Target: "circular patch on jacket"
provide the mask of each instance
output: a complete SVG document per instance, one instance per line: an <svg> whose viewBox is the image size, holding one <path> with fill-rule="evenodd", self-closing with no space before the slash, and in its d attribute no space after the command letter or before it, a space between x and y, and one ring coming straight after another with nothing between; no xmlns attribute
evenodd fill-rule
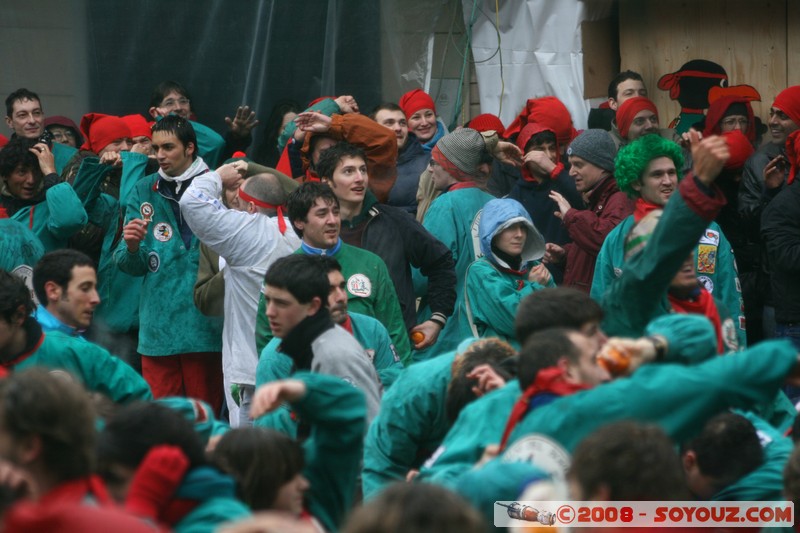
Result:
<svg viewBox="0 0 800 533"><path fill-rule="evenodd" d="M152 219L154 212L154 208L152 204L148 202L143 202L140 207L140 213L144 221L149 223Z"/></svg>
<svg viewBox="0 0 800 533"><path fill-rule="evenodd" d="M554 479L561 480L566 479L566 473L571 463L571 456L564 447L554 440L542 434L531 434L513 443L503 454L502 462L528 462L552 475Z"/></svg>
<svg viewBox="0 0 800 533"><path fill-rule="evenodd" d="M164 222L159 222L154 226L153 230L153 234L156 239L161 242L165 242L171 239L173 235L173 230L170 225Z"/></svg>
<svg viewBox="0 0 800 533"><path fill-rule="evenodd" d="M371 294L371 281L366 275L359 273L353 275L348 279L347 284L348 291L355 296L362 297L369 297Z"/></svg>
<svg viewBox="0 0 800 533"><path fill-rule="evenodd" d="M158 271L160 266L160 258L157 252L152 251L148 255L147 261L149 270L154 273Z"/></svg>
<svg viewBox="0 0 800 533"><path fill-rule="evenodd" d="M37 305L40 303L33 289L33 269L30 265L22 264L13 269L10 274L14 275L23 280L26 286L29 290L32 296L33 301Z"/></svg>
<svg viewBox="0 0 800 533"><path fill-rule="evenodd" d="M698 280L702 285L709 293L713 293L714 285L714 284L710 277L702 275L697 277Z"/></svg>

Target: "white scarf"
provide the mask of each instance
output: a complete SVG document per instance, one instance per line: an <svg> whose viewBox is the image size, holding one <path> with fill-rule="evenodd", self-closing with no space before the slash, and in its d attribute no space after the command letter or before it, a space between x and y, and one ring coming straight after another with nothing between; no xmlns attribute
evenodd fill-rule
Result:
<svg viewBox="0 0 800 533"><path fill-rule="evenodd" d="M188 169L178 176L169 176L160 168L157 170L160 177L167 181L177 183L176 192L180 191L182 183L195 177L200 174L209 170L209 168L199 155L193 162Z"/></svg>

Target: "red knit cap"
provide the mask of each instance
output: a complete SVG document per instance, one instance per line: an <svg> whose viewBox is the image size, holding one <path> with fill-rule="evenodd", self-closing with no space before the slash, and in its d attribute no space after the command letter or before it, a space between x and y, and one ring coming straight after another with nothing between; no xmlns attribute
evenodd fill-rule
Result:
<svg viewBox="0 0 800 533"><path fill-rule="evenodd" d="M481 132L491 131L495 131L502 136L505 130L500 118L493 114L486 113L475 116L466 126Z"/></svg>
<svg viewBox="0 0 800 533"><path fill-rule="evenodd" d="M616 122L621 137L627 139L630 126L638 113L644 110L648 110L654 113L658 119L658 112L654 103L648 98L639 96L627 100L618 107L616 114Z"/></svg>
<svg viewBox="0 0 800 533"><path fill-rule="evenodd" d="M559 145L567 146L577 134L572 121L571 116L565 105L558 98L550 96L527 100L525 107L510 126L506 129L504 137L509 138L513 135L519 133L526 124L533 122L541 124L554 131L557 137Z"/></svg>
<svg viewBox="0 0 800 533"><path fill-rule="evenodd" d="M129 127L120 117L94 113L90 113L83 116L80 126L81 132L86 140L81 147L82 150L89 150L96 154L116 139L131 137L131 132Z"/></svg>
<svg viewBox="0 0 800 533"><path fill-rule="evenodd" d="M136 114L121 117L124 122L128 125L132 137L146 136L147 138L152 140L152 123L149 123L142 115Z"/></svg>
<svg viewBox="0 0 800 533"><path fill-rule="evenodd" d="M721 134L728 145L730 156L724 167L727 170L738 170L742 168L749 157L755 152L752 144L746 136L739 130L734 130Z"/></svg>
<svg viewBox="0 0 800 533"><path fill-rule="evenodd" d="M404 94L399 101L399 105L402 109L407 119L417 112L424 109L431 109L436 114L436 109L433 99L426 93L420 89L415 89Z"/></svg>
<svg viewBox="0 0 800 533"><path fill-rule="evenodd" d="M800 126L800 85L797 85L786 88L777 95L772 106L780 110L792 119L791 120L797 125Z"/></svg>

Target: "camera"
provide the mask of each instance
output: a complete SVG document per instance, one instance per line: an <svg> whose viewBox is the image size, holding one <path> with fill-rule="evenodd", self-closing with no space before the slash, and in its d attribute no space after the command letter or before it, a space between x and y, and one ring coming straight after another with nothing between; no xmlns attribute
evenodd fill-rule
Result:
<svg viewBox="0 0 800 533"><path fill-rule="evenodd" d="M37 142L46 144L50 148L52 148L54 140L54 136L49 130L45 130L42 135L38 138Z"/></svg>

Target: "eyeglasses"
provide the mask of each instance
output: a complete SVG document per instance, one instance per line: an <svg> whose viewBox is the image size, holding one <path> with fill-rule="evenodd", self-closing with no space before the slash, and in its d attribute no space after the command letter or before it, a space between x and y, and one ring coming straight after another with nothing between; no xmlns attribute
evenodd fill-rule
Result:
<svg viewBox="0 0 800 533"><path fill-rule="evenodd" d="M747 129L749 122L746 117L727 117L720 121L720 124L722 127L729 128L741 127L743 129Z"/></svg>
<svg viewBox="0 0 800 533"><path fill-rule="evenodd" d="M161 107L168 108L173 108L179 106L188 106L190 103L190 99L183 97L176 100L174 99L169 99L162 102Z"/></svg>
<svg viewBox="0 0 800 533"><path fill-rule="evenodd" d="M59 142L68 139L76 140L76 134L70 130L65 130L61 131L57 130L53 130L55 131L51 131L55 140Z"/></svg>

